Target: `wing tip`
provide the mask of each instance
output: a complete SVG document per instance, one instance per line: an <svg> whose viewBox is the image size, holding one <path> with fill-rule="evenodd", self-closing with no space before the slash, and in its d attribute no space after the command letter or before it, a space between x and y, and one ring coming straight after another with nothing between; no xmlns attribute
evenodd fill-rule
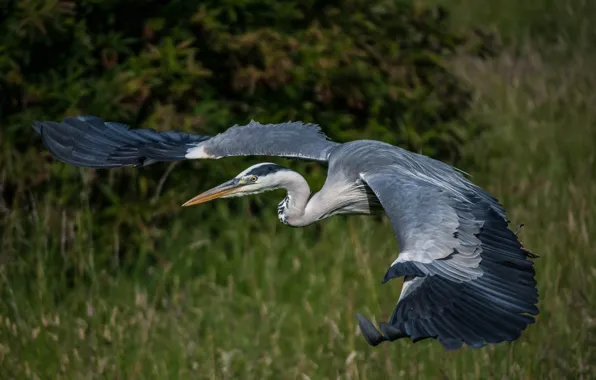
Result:
<svg viewBox="0 0 596 380"><path fill-rule="evenodd" d="M185 159L188 148L206 140L210 137L178 131L166 131L160 132L150 129L131 129L128 125L115 122L107 122L98 117L90 115L81 115L72 117L65 117L61 122L47 121L35 121L32 126L41 136L43 143L51 154L60 161L77 166L91 168L111 168L127 166L141 167L162 161L179 161Z"/></svg>

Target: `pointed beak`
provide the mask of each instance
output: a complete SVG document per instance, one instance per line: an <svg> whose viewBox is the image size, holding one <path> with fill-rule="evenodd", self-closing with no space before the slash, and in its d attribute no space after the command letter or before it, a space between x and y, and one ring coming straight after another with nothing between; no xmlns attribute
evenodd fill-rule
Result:
<svg viewBox="0 0 596 380"><path fill-rule="evenodd" d="M198 195L188 201L181 206L184 207L190 206L206 202L215 199L223 197L227 195L232 194L238 191L242 186L242 185L238 179L235 178L222 184Z"/></svg>

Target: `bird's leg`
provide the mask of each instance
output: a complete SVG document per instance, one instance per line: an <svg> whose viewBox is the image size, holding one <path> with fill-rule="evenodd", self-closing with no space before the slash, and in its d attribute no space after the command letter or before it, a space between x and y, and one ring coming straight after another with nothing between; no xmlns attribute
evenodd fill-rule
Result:
<svg viewBox="0 0 596 380"><path fill-rule="evenodd" d="M529 250L525 248L522 242L520 240L521 247L521 251L524 253L526 257L533 258L539 258L540 256L535 254ZM525 224L520 224L516 230L515 233L515 234L517 237L519 233L524 225Z"/></svg>

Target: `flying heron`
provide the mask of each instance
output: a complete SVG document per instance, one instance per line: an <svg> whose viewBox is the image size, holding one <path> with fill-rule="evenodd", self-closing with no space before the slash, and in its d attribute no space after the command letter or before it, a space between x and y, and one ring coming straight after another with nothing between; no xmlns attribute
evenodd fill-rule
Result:
<svg viewBox="0 0 596 380"><path fill-rule="evenodd" d="M162 161L175 161L187 159L218 159L223 157L257 155L286 157L317 161L328 165L328 175L322 189L313 195L307 182L299 173L272 163L262 163L249 167L234 178L189 200L182 206L191 206L215 199L256 194L276 189L285 189L287 194L278 207L278 215L281 222L290 226L303 227L338 214L371 214L384 211L389 218L399 245L399 253L384 276L383 283L393 278L404 277L401 294L389 321L379 324L380 331L362 315L357 316L362 333L370 346L407 337L415 342L428 338L435 338L448 350L460 348L464 343L472 348L517 339L539 312L534 268L530 252L524 249L514 232L509 229L505 210L497 199L469 181L460 171L442 162L380 141L358 140L341 144L330 140L317 125L298 122L265 125L254 121L244 126L234 126L215 136L206 136L176 131L159 132L151 129L131 129L122 123L108 122L93 116L80 116L59 122L35 122L34 127L53 156L62 162L88 168L140 167Z"/></svg>

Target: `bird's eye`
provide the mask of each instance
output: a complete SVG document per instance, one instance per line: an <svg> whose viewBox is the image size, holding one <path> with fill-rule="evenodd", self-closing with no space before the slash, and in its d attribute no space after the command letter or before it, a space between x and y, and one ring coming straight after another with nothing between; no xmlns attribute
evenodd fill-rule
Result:
<svg viewBox="0 0 596 380"><path fill-rule="evenodd" d="M257 177L255 176L251 176L250 179L250 181L254 183L255 182L257 181Z"/></svg>

